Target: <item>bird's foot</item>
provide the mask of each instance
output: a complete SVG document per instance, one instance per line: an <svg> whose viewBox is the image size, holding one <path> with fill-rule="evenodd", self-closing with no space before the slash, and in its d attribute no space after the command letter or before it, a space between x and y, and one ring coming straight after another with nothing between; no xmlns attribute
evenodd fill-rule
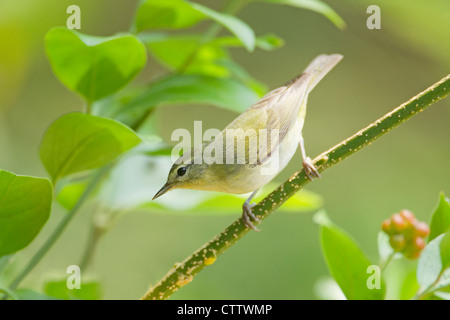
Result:
<svg viewBox="0 0 450 320"><path fill-rule="evenodd" d="M313 180L315 178L320 178L321 176L317 169L315 167L312 161L309 157L305 157L303 161L303 166L306 176L311 180Z"/></svg>
<svg viewBox="0 0 450 320"><path fill-rule="evenodd" d="M246 202L243 205L243 210L242 219L246 227L249 228L253 229L255 231L260 231L259 229L255 227L251 221L251 219L259 223L260 221L260 219L253 214L252 209L255 205L256 204L250 204Z"/></svg>

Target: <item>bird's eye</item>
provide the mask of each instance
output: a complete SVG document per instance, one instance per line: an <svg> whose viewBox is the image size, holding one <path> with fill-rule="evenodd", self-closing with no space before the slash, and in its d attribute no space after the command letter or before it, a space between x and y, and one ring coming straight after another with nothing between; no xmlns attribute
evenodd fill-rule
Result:
<svg viewBox="0 0 450 320"><path fill-rule="evenodd" d="M187 169L185 168L187 167L180 167L177 171L178 176L183 176L185 174Z"/></svg>

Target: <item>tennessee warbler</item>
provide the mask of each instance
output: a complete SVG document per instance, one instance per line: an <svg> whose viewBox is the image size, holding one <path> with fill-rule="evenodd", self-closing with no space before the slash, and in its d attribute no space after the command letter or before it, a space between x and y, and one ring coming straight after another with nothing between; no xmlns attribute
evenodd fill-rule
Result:
<svg viewBox="0 0 450 320"><path fill-rule="evenodd" d="M211 141L198 146L179 157L170 170L166 183L156 194L153 199L158 198L169 190L178 188L185 189L206 190L240 194L252 192L249 198L244 202L242 218L247 227L259 231L253 224L251 220L259 222L258 218L253 214L251 201L258 190L272 180L279 172L285 168L293 156L298 146L300 146L305 173L311 180L320 176L310 158L306 156L302 132L306 111L308 95L317 84L344 56L337 54L330 55L319 55L308 66L303 73L286 85L271 91L240 115Z"/></svg>

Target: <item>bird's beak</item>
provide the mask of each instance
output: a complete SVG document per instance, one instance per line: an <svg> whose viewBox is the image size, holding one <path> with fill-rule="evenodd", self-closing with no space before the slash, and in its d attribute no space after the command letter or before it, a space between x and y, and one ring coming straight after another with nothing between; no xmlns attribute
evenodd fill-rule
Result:
<svg viewBox="0 0 450 320"><path fill-rule="evenodd" d="M152 199L153 200L154 200L159 197L166 193L167 192L172 188L172 185L168 183L166 183L155 195Z"/></svg>

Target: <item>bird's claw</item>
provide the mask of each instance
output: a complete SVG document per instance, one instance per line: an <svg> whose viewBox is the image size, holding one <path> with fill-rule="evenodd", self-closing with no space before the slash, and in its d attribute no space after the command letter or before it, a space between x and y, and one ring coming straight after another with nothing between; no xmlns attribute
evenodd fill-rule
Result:
<svg viewBox="0 0 450 320"><path fill-rule="evenodd" d="M303 166L306 176L311 180L313 180L315 178L320 178L321 176L317 169L315 167L312 161L309 157L306 157L303 161Z"/></svg>
<svg viewBox="0 0 450 320"><path fill-rule="evenodd" d="M261 231L252 224L251 219L259 223L260 221L260 219L253 214L252 209L255 205L256 204L252 204L244 203L243 208L243 210L242 219L246 227L249 228L253 229L253 230L258 232Z"/></svg>

